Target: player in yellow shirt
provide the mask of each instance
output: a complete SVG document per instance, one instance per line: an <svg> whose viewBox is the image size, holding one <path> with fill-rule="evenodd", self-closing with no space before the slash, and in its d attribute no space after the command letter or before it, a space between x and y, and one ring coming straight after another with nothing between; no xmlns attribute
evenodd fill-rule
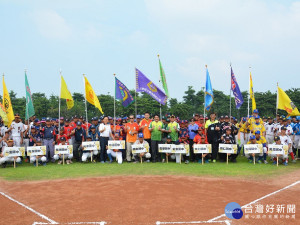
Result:
<svg viewBox="0 0 300 225"><path fill-rule="evenodd" d="M265 138L266 137L261 136L261 133L258 129L256 132L255 130L255 135L257 144L262 144L263 146L263 153L264 163L267 164L268 164L267 159L266 161L267 155L267 142Z"/></svg>
<svg viewBox="0 0 300 225"><path fill-rule="evenodd" d="M256 115L257 117L259 113L258 109L254 109L253 112L252 117L251 115L249 119L248 117L247 126L249 126L249 128L252 124L256 123L255 119ZM264 124L262 119L260 117L259 123Z"/></svg>
<svg viewBox="0 0 300 225"><path fill-rule="evenodd" d="M245 154L245 155L248 159L250 163L253 163L253 158L255 155L255 158L258 158L258 163L261 164L261 160L263 159L263 153L252 153L251 155L249 154ZM258 143L255 135L251 135L249 139L250 139L247 144L249 145L250 143L250 145L253 144L261 144L259 143Z"/></svg>
<svg viewBox="0 0 300 225"><path fill-rule="evenodd" d="M260 134L262 134L262 136L266 136L265 135L266 130L263 123L262 125L260 122L261 118L258 116L256 116L255 119L255 123L252 123L249 128L250 128L251 133L254 134L255 134L256 131L260 131Z"/></svg>

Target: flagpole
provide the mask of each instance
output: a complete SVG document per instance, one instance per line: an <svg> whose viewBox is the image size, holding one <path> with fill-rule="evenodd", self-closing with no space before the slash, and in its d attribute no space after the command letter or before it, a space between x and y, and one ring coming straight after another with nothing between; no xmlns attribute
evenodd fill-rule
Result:
<svg viewBox="0 0 300 225"><path fill-rule="evenodd" d="M206 123L205 118L205 110L206 100L205 91L205 87L202 87L202 88L204 95L204 104L203 102L204 108L203 114L204 120L204 124L205 126L205 121Z"/></svg>
<svg viewBox="0 0 300 225"><path fill-rule="evenodd" d="M83 79L84 83L84 87L85 91L84 90L85 96L85 105L86 119L87 124L88 122L87 106L86 93L86 90L85 79ZM86 134L88 130L88 126L86 126ZM83 73L83 78L86 78L85 77L85 73L84 75Z"/></svg>
<svg viewBox="0 0 300 225"><path fill-rule="evenodd" d="M116 107L115 103L116 95L116 78L114 82L115 84L115 90L114 94L115 92L114 97L114 117L113 121L114 129L114 136L115 134L115 126L116 116L116 112L115 107ZM116 74L112 74L114 75L114 79Z"/></svg>
<svg viewBox="0 0 300 225"><path fill-rule="evenodd" d="M251 70L251 66L249 66L250 73L249 76L249 87L248 100L248 117L249 119L250 111L250 104L249 106L250 98L250 88L251 90L250 83L250 78Z"/></svg>
<svg viewBox="0 0 300 225"><path fill-rule="evenodd" d="M278 111L278 81L277 83L277 87L276 91L277 95L276 100L276 112L275 119L277 117ZM276 122L278 122L277 119Z"/></svg>
<svg viewBox="0 0 300 225"><path fill-rule="evenodd" d="M232 84L231 80L232 78L232 74L230 77L230 116L229 114L230 124L231 122L231 97L232 87L231 89ZM230 62L231 72L232 70L231 64Z"/></svg>
<svg viewBox="0 0 300 225"><path fill-rule="evenodd" d="M61 96L61 75L62 71L60 68L60 86L59 97L58 95L59 99L59 119L58 117L59 125L59 130L58 131L60 135L60 121L61 107L61 101L60 96L61 98L60 94Z"/></svg>
<svg viewBox="0 0 300 225"><path fill-rule="evenodd" d="M28 127L29 129L28 130L30 135L31 127L30 129L29 118L29 112L27 98L27 94L26 96L26 109L27 115ZM25 68L25 78L27 77L27 73L26 75L27 70ZM26 118L25 119L26 121Z"/></svg>
<svg viewBox="0 0 300 225"><path fill-rule="evenodd" d="M162 120L162 115L161 106L161 102L160 104L160 120ZM159 60L159 56L160 56L159 54L157 55L158 57ZM161 83L161 80L159 80L159 83ZM163 89L163 86L162 87Z"/></svg>

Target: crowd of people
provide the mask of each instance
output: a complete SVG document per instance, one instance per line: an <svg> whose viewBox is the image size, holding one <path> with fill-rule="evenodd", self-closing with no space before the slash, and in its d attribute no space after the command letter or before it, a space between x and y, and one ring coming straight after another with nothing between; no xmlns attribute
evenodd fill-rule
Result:
<svg viewBox="0 0 300 225"><path fill-rule="evenodd" d="M141 161L150 162L165 162L167 157L179 163L183 161L187 164L191 162L198 162L213 163L226 161L226 154L219 152L219 144L237 144L238 148L237 154L229 154L230 162L236 163L238 154L247 157L250 163L255 160L259 163L277 163L276 155L268 155L268 144L288 145L288 154L279 156L283 165L288 165L289 156L294 164L300 156L298 148L300 144L300 122L298 117L286 117L278 115L274 118L260 117L257 108L249 117L242 117L240 121L227 115L217 117L216 113L210 113L209 117L196 114L189 120L182 120L174 115L167 115L160 118L159 114L151 116L147 111L144 115L131 116L120 118L113 118L109 116L93 117L90 122L85 121L84 117L75 115L71 118L44 118L40 120L34 116L28 120L23 121L17 113L14 120L8 128L2 122L0 133L1 137L0 142L0 164L4 167L9 163L14 161L18 163L29 162L34 164L37 160L43 165L49 162L61 164L64 158L68 165L74 161L85 162L92 158L91 162L112 163L116 158L117 163L130 162L137 163ZM6 147L15 147L42 146L46 146L46 155L26 157L5 157L4 152ZM159 153L159 144L189 145L189 153L182 155L167 153ZM246 144L262 144L263 152L259 154L245 154L242 147ZM54 145L73 145L73 153L63 156L55 154ZM211 144L211 154L195 154L193 150L194 144ZM108 140L126 140L126 149L108 149ZM100 150L86 151L81 142L100 141ZM149 151L145 153L132 154L132 146L137 144L145 146Z"/></svg>

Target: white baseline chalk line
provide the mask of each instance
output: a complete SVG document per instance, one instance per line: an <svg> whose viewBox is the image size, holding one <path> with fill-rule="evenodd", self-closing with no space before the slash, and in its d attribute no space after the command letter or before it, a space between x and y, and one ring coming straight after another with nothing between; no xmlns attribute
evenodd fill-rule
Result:
<svg viewBox="0 0 300 225"><path fill-rule="evenodd" d="M104 225L107 223L103 221L101 222L75 222L59 223L59 224L74 225L85 225L89 224L96 225ZM37 222L35 222L31 225L49 225L52 223Z"/></svg>
<svg viewBox="0 0 300 225"><path fill-rule="evenodd" d="M226 223L224 224L229 225L231 224L229 220L225 220L223 221L198 221L182 222L162 222L158 221L157 220L156 225L171 224L205 224L220 223Z"/></svg>
<svg viewBox="0 0 300 225"><path fill-rule="evenodd" d="M158 221L157 220L156 225L167 224L187 224L212 223L218 223L222 222L228 224L226 225L230 225L231 224L229 220L219 221L215 221L227 215L223 214L222 215L215 217L207 221L199 221L181 222L162 222ZM241 207L241 208L245 208L245 207L253 204L264 199L280 192L287 189L300 183L300 180L299 180L285 187L273 192L266 195L247 204Z"/></svg>
<svg viewBox="0 0 300 225"><path fill-rule="evenodd" d="M264 199L280 192L296 185L300 183L300 179L299 181L297 181L285 187L271 193L266 195L251 202L241 207L241 208L245 208L245 207L253 204ZM210 221L211 222L223 217L227 215L223 214L222 215L215 217L207 221Z"/></svg>
<svg viewBox="0 0 300 225"><path fill-rule="evenodd" d="M51 224L58 224L58 223L44 215L31 208L28 206L27 206L24 204L14 199L6 194L2 192L0 192L1 195L18 204L30 211L37 215L45 220L46 220Z"/></svg>

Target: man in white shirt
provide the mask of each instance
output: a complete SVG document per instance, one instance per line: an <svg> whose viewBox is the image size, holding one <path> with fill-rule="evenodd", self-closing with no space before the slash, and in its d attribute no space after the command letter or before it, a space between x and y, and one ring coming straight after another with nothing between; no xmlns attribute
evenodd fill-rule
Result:
<svg viewBox="0 0 300 225"><path fill-rule="evenodd" d="M274 131L275 125L273 122L273 119L270 117L268 117L268 121L269 122L265 123L266 135L266 139L268 144L272 144L274 141L274 135L275 129Z"/></svg>
<svg viewBox="0 0 300 225"><path fill-rule="evenodd" d="M14 146L19 147L23 144L23 139L24 125L21 121L20 123L20 118L19 114L15 114L15 121L12 122L10 127L9 130L10 132L11 130L11 135L14 142Z"/></svg>
<svg viewBox="0 0 300 225"><path fill-rule="evenodd" d="M105 163L107 158L107 154L106 147L108 144L109 137L112 137L113 140L113 138L110 124L108 122L108 118L106 115L103 119L103 123L100 124L98 129L100 134L100 144L101 148L100 153L100 161L101 163Z"/></svg>

